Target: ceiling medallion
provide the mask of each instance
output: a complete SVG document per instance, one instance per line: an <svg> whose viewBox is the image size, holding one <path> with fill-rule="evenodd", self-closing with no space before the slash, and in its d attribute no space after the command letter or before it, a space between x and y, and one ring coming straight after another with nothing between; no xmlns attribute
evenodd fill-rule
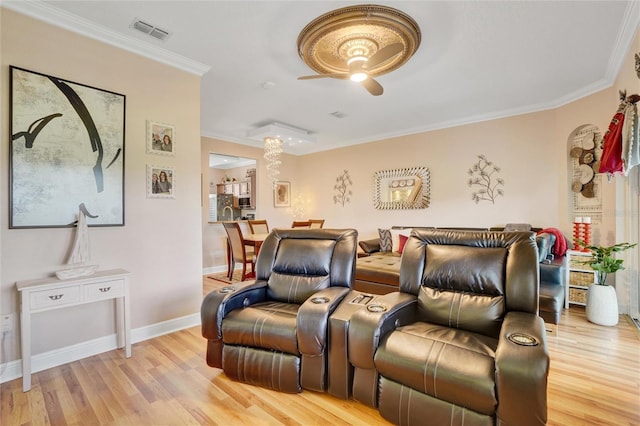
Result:
<svg viewBox="0 0 640 426"><path fill-rule="evenodd" d="M378 5L357 5L338 9L327 13L313 20L301 31L297 41L299 55L311 69L324 76L336 78L349 78L354 72L353 61L365 64L357 68L366 70L367 75L372 77L388 73L400 67L408 61L420 45L421 33L418 24L408 15L396 9ZM366 62L379 51L391 46L392 47L377 57L374 66L366 67Z"/></svg>

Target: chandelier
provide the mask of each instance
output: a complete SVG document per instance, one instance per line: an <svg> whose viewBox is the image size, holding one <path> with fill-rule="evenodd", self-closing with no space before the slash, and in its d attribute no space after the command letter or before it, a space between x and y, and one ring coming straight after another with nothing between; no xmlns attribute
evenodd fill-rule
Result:
<svg viewBox="0 0 640 426"><path fill-rule="evenodd" d="M283 142L280 138L272 137L264 137L264 157L266 161L267 175L275 190L279 178L281 161L280 157L283 151L282 146Z"/></svg>

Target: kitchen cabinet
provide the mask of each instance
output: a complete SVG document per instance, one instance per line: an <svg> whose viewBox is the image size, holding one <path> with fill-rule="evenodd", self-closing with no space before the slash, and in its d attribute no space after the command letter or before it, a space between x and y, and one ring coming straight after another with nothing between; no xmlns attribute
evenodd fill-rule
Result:
<svg viewBox="0 0 640 426"><path fill-rule="evenodd" d="M233 183L226 183L224 184L218 184L217 187L217 194L233 194L234 192Z"/></svg>

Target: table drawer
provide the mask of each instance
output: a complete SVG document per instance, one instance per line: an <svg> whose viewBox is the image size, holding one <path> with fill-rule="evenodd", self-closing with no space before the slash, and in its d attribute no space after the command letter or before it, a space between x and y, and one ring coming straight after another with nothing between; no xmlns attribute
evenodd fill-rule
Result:
<svg viewBox="0 0 640 426"><path fill-rule="evenodd" d="M70 304L79 303L81 299L81 295L80 286L71 286L67 287L40 291L33 291L30 295L30 305L32 310L43 309Z"/></svg>
<svg viewBox="0 0 640 426"><path fill-rule="evenodd" d="M118 297L122 297L124 294L124 280L113 280L111 281L107 281L86 285L84 289L85 293L85 301L89 302L98 300L107 299Z"/></svg>

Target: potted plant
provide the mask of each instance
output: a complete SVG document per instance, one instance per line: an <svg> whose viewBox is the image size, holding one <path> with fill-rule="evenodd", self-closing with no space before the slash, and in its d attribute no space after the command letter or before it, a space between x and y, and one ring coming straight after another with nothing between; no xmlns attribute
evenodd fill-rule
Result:
<svg viewBox="0 0 640 426"><path fill-rule="evenodd" d="M580 263L588 264L595 273L595 284L590 286L587 294L586 311L587 319L591 322L601 325L612 326L618 324L618 306L615 288L606 284L608 275L624 268L622 259L616 259L616 253L630 249L638 244L620 243L606 247L587 245L580 241L577 242L592 253L592 259Z"/></svg>

